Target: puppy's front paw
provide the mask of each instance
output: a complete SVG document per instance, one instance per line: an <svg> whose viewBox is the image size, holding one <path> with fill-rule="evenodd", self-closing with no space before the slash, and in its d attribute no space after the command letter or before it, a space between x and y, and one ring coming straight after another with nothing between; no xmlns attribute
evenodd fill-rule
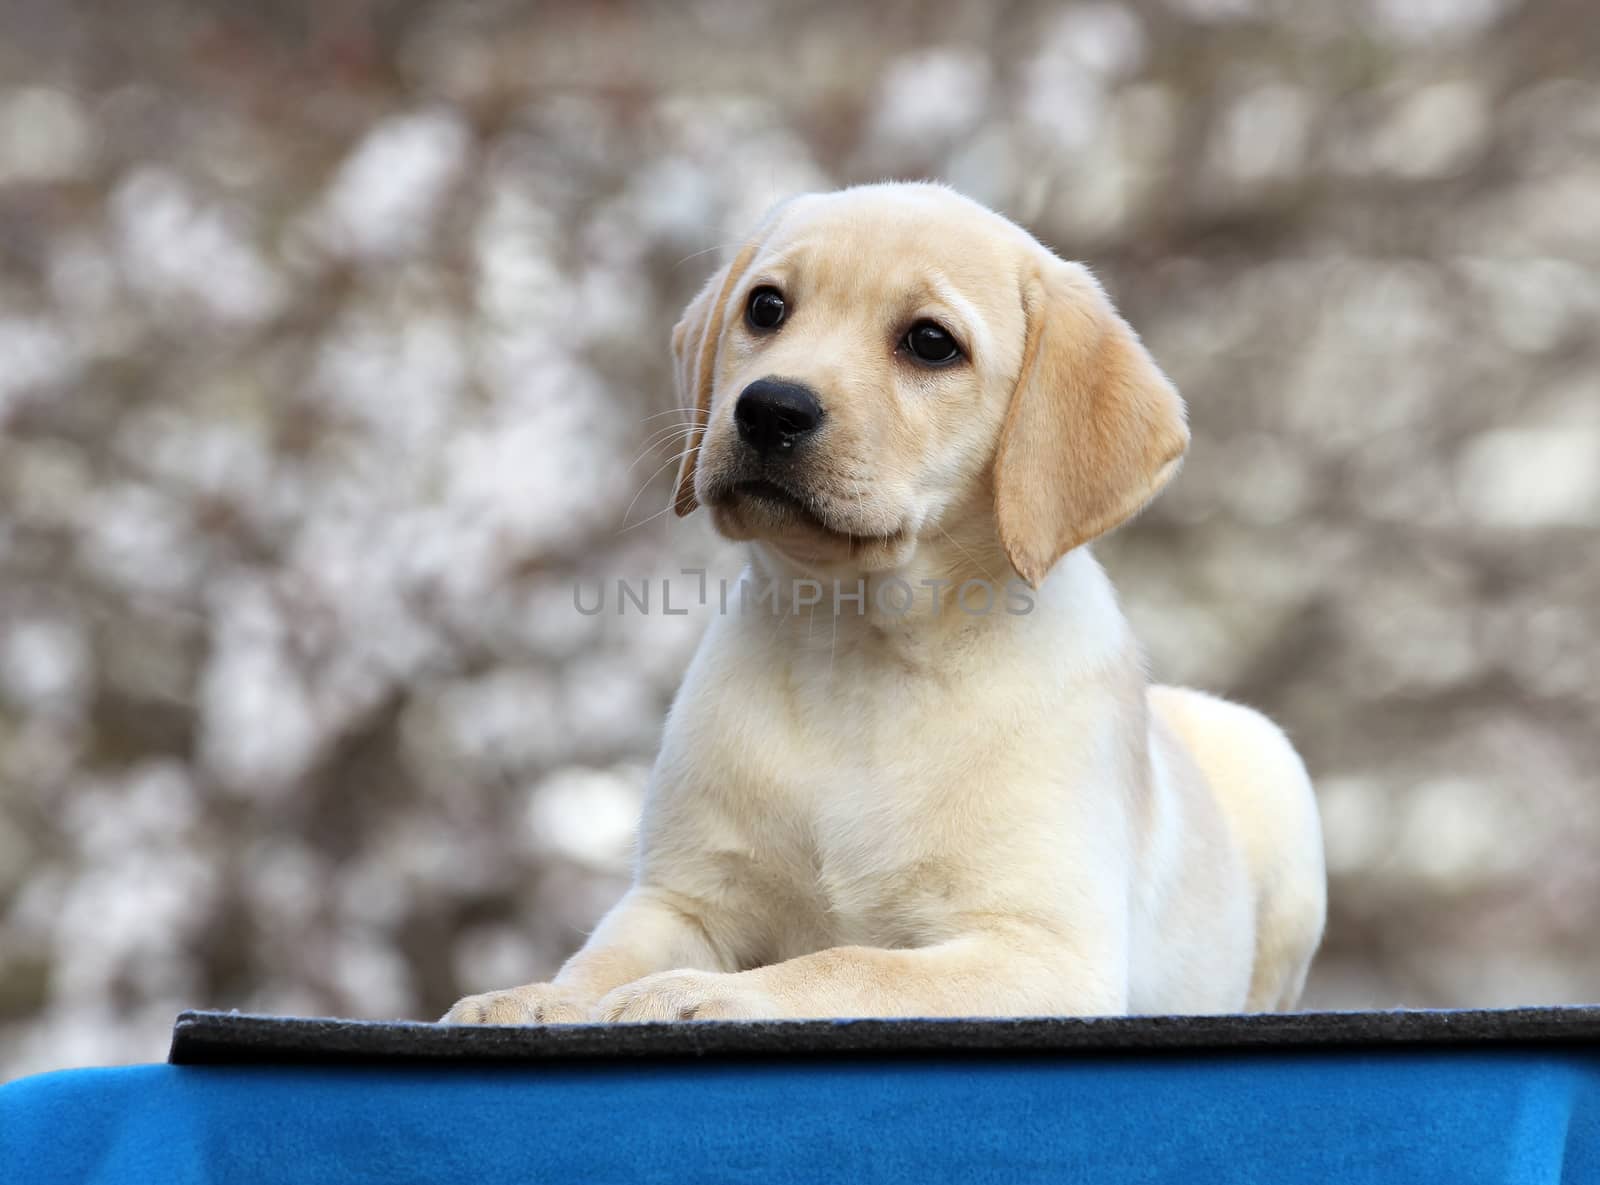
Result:
<svg viewBox="0 0 1600 1185"><path fill-rule="evenodd" d="M554 984L534 984L466 997L456 1003L442 1019L441 1023L506 1025L580 1023L590 1019L591 1003L565 988Z"/></svg>
<svg viewBox="0 0 1600 1185"><path fill-rule="evenodd" d="M755 987L741 974L692 971L672 971L649 976L614 990L602 999L596 1009L597 1018L610 1022L748 1019L774 1018L781 1015L777 1002Z"/></svg>

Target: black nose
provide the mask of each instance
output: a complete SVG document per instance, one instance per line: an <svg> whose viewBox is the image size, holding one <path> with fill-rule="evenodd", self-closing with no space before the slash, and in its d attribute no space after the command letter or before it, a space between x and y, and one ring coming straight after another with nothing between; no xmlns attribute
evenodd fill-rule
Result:
<svg viewBox="0 0 1600 1185"><path fill-rule="evenodd" d="M814 394L804 385L773 379L763 379L753 382L743 390L733 411L741 438L761 455L788 455L795 445L817 428L823 416L823 409Z"/></svg>

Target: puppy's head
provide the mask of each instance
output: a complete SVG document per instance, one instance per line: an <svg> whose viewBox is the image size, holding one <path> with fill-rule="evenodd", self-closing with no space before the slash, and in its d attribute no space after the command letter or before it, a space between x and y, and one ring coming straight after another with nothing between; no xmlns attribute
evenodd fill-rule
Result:
<svg viewBox="0 0 1600 1185"><path fill-rule="evenodd" d="M1181 399L1084 267L1060 260L1011 222L939 186L888 183L797 199L777 208L692 302L672 336L680 393L697 426L679 474L674 503L679 515L707 505L718 531L733 539L759 539L803 564L881 570L905 564L922 542L939 538L951 517L982 505L1013 568L1035 587L1061 555L1111 529L1138 511L1173 474L1188 441Z"/></svg>

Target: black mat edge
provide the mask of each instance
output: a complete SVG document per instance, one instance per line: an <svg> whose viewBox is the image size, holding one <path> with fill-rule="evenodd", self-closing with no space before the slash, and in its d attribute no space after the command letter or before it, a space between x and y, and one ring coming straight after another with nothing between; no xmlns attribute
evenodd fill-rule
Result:
<svg viewBox="0 0 1600 1185"><path fill-rule="evenodd" d="M1258 1051L1466 1046L1600 1046L1600 1006L1492 1010L1351 1012L1109 1018L939 1019L655 1023L628 1025L474 1026L283 1017L187 1010L176 1018L168 1061L174 1065L349 1064L398 1063L463 1064L715 1059L1077 1054L1138 1055L1200 1051Z"/></svg>

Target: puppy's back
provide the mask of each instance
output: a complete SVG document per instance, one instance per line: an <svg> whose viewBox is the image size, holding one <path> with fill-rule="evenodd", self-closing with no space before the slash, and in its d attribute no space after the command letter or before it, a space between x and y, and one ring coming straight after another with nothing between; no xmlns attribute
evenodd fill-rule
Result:
<svg viewBox="0 0 1600 1185"><path fill-rule="evenodd" d="M1326 882L1320 821L1309 775L1287 737L1271 720L1249 708L1190 689L1156 685L1149 691L1150 707L1184 742L1214 790L1223 813L1249 865L1257 896L1256 953L1248 1006L1252 1010L1280 1010L1294 1007L1322 933L1326 911Z"/></svg>

